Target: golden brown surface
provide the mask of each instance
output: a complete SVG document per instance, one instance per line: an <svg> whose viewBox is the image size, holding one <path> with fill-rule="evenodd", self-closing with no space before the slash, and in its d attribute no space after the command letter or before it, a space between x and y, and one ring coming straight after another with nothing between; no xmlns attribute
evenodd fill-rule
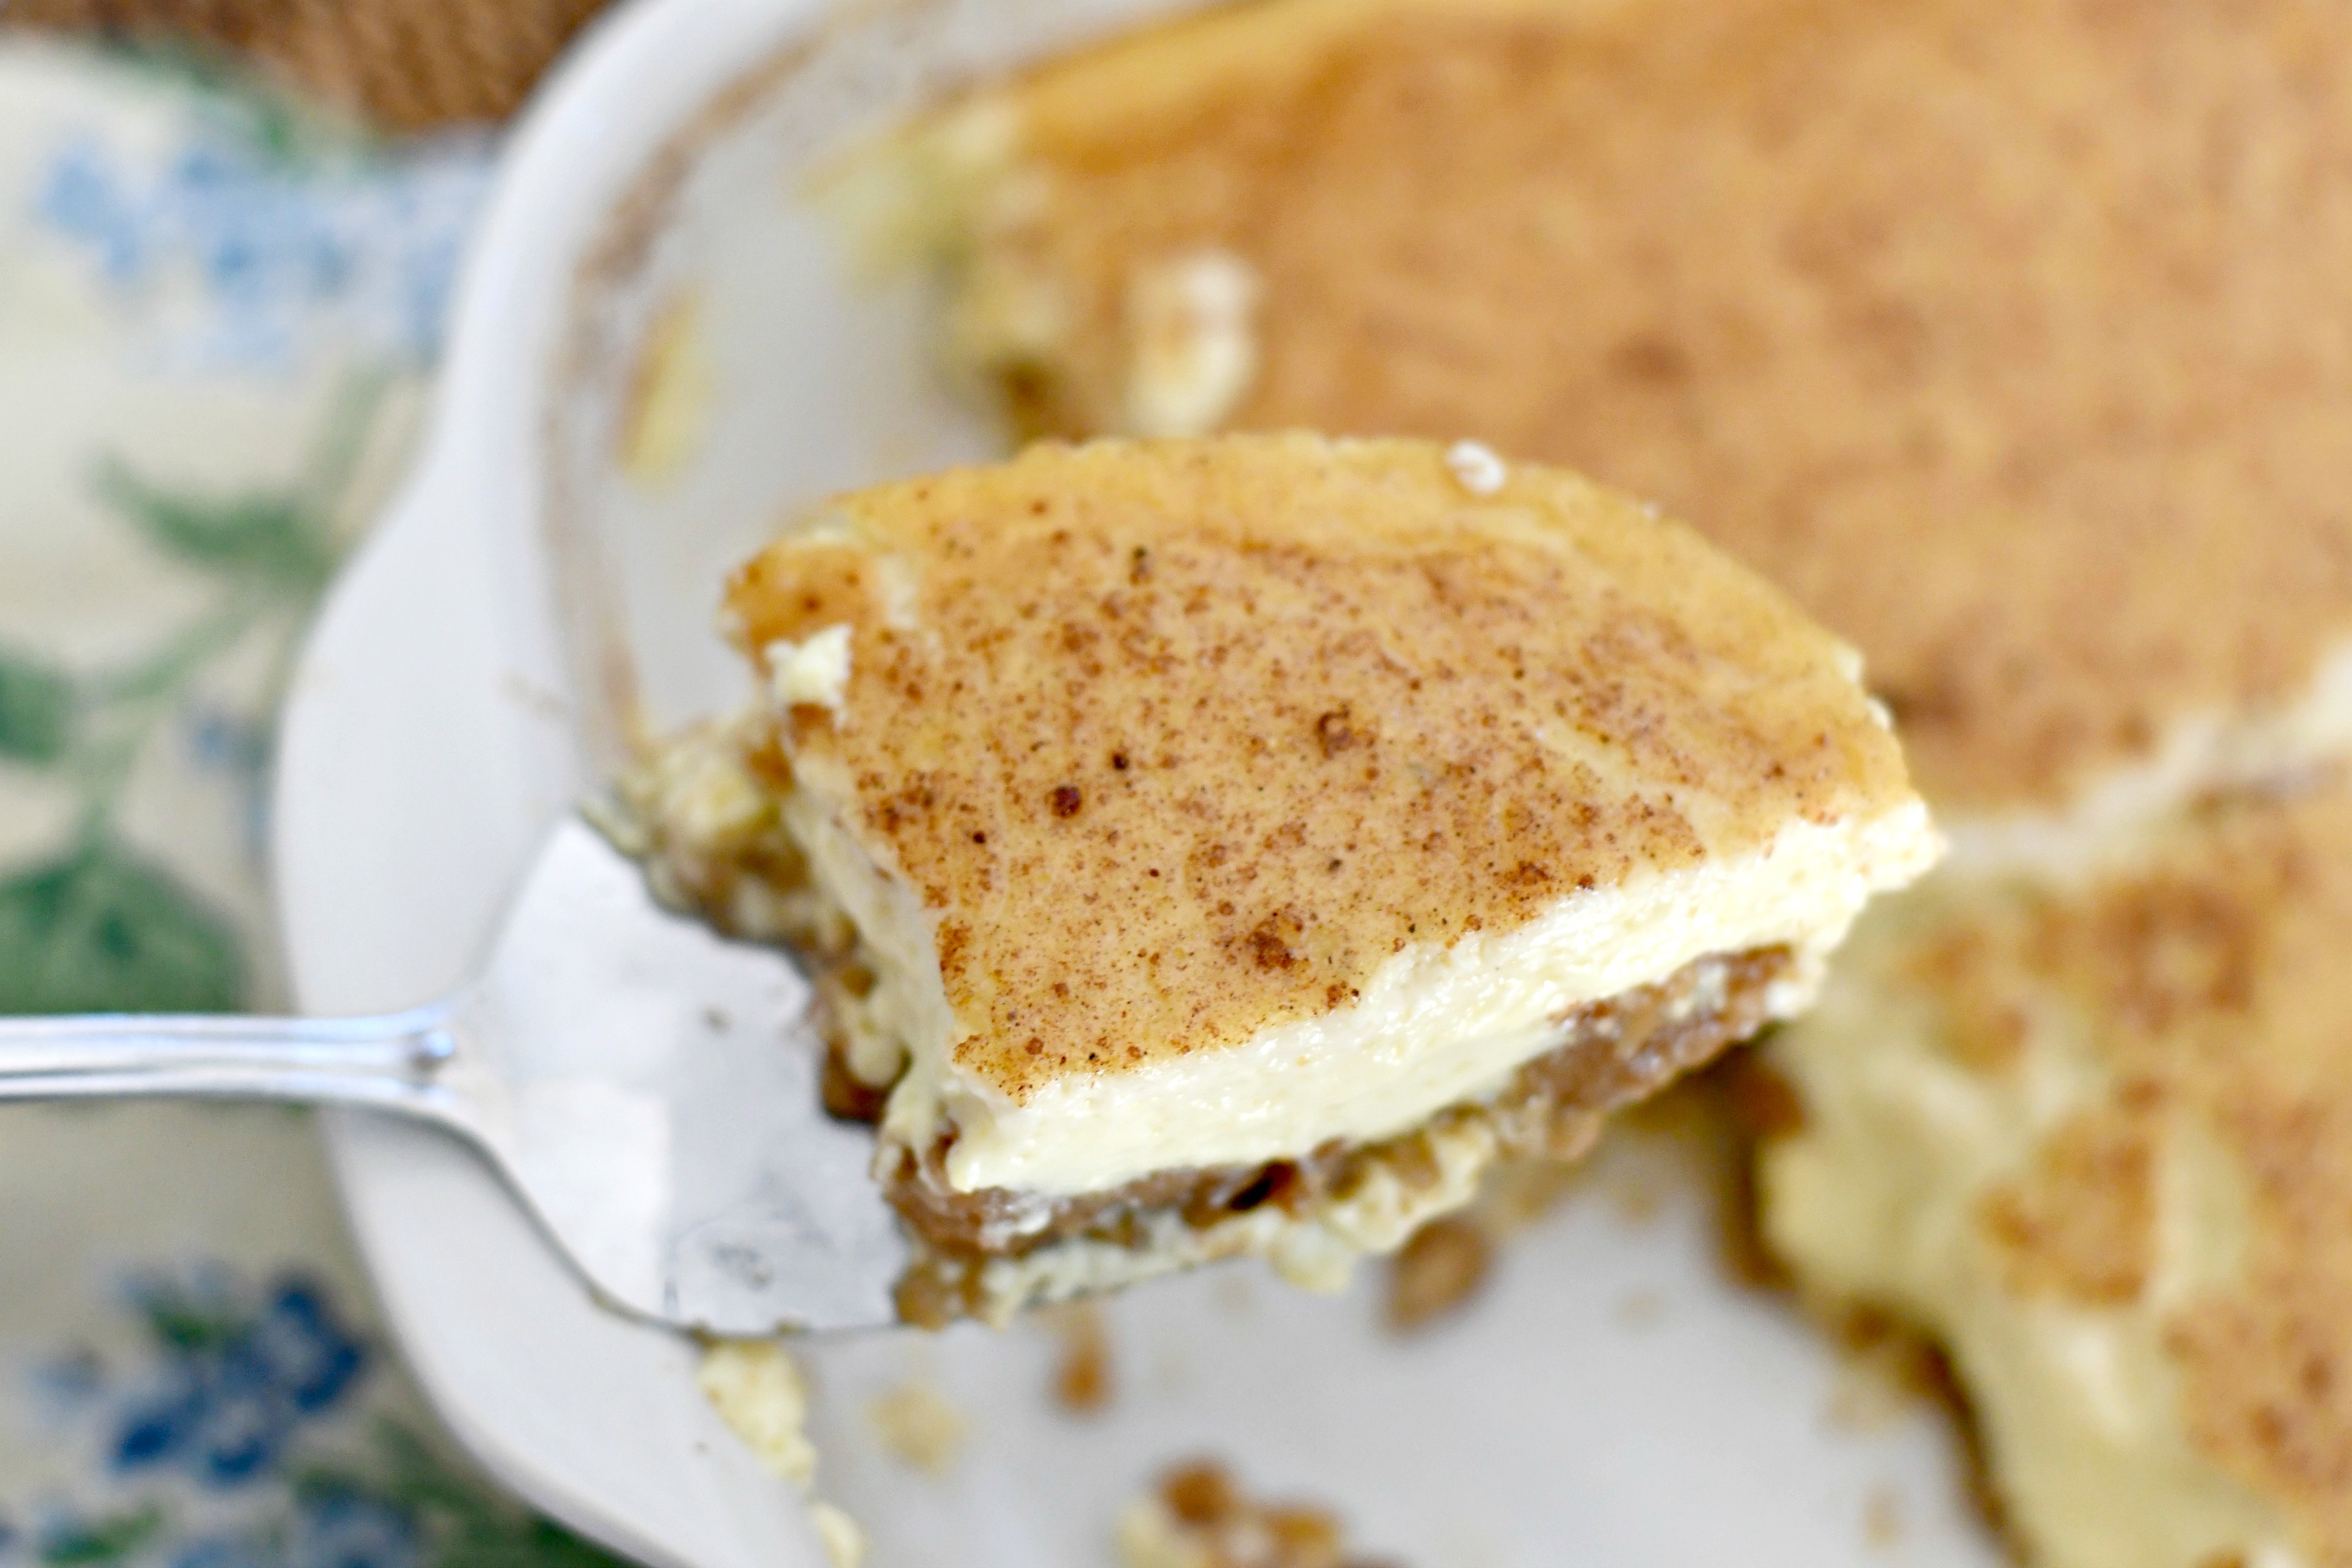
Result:
<svg viewBox="0 0 2352 1568"><path fill-rule="evenodd" d="M1979 1216L2009 1260L2010 1289L2092 1307L2134 1306L2154 1284L2162 1188L2152 1178L2166 1151L2193 1134L2213 1140L2245 1186L2244 1258L2229 1281L2164 1310L2164 1343L2180 1369L2184 1415L2195 1441L2226 1469L2293 1511L2326 1562L2352 1561L2352 1058L2344 1024L2352 1002L2352 781L2337 773L2271 794L2242 793L2207 802L2138 867L2073 894L2027 892L1973 910L1967 926L1973 963L1948 973L1966 992L1929 983L1958 1058L1979 1072L2007 1072L2017 1065L1969 1037L1988 1017L2032 1017L2054 1038L2086 1038L2111 1079L2104 1097L2046 1138L2023 1178L1990 1193Z"/></svg>
<svg viewBox="0 0 2352 1568"><path fill-rule="evenodd" d="M1788 823L1883 812L1908 798L1901 754L1840 668L1841 650L1780 596L1682 529L1567 474L1521 467L1496 495L1473 498L1432 446L1281 437L1033 450L1015 462L865 491L825 509L850 535L788 537L738 574L730 605L750 650L845 623L854 628L845 717L797 708L792 742L803 778L837 769L855 784L851 830L934 911L947 998L966 1030L955 1059L1018 1100L1059 1074L1102 1072L1244 1040L1270 1025L1340 1006L1397 951L1514 927L1572 891L1760 847Z"/></svg>
<svg viewBox="0 0 2352 1568"><path fill-rule="evenodd" d="M1526 0L1520 4L1282 0L1232 9L1047 68L1021 87L1031 180L990 237L983 259L1047 285L1066 313L1063 350L1010 370L1034 416L1071 432L1118 427L1137 279L1160 261L1211 247L1244 258L1258 275L1259 374L1233 424L1479 438L1657 498L1776 582L1866 654L1932 801L1958 807L2050 800L2148 747L2181 714L2293 694L2352 624L2352 7L2296 0Z"/></svg>

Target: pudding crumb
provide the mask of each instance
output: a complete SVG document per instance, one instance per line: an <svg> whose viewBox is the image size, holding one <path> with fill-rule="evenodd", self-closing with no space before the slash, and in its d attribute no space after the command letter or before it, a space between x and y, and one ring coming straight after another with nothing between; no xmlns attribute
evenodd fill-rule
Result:
<svg viewBox="0 0 2352 1568"><path fill-rule="evenodd" d="M1865 1500L1863 1522L1865 1543L1874 1551L1884 1552L1891 1550L1900 1543L1905 1532L1905 1519L1902 1495L1892 1485L1882 1483L1873 1489Z"/></svg>
<svg viewBox="0 0 2352 1568"><path fill-rule="evenodd" d="M807 1498L811 1519L831 1568L860 1568L866 1550L866 1533L847 1512L812 1493L818 1455L805 1430L811 1405L806 1380L782 1343L772 1340L718 1340L706 1343L698 1373L698 1384L726 1425L748 1446L767 1470L798 1488Z"/></svg>
<svg viewBox="0 0 2352 1568"><path fill-rule="evenodd" d="M867 1547L866 1533L849 1514L836 1506L820 1500L811 1503L811 1517L831 1568L861 1568Z"/></svg>
<svg viewBox="0 0 2352 1568"><path fill-rule="evenodd" d="M969 1421L940 1393L925 1382L907 1381L868 1402L866 1417L885 1448L914 1468L936 1478L951 1469L969 1435Z"/></svg>
<svg viewBox="0 0 2352 1568"><path fill-rule="evenodd" d="M1493 1263L1493 1247L1485 1230L1468 1217L1449 1215L1422 1226L1400 1251L1391 1266L1386 1316L1389 1329L1399 1333L1411 1333L1453 1313L1478 1293L1487 1279Z"/></svg>
<svg viewBox="0 0 2352 1568"><path fill-rule="evenodd" d="M1336 1516L1322 1507L1287 1502L1262 1502L1245 1496L1222 1464L1197 1458L1165 1470L1155 1488L1134 1500L1120 1516L1116 1533L1120 1568L1394 1568L1348 1552L1344 1531Z"/></svg>
<svg viewBox="0 0 2352 1568"><path fill-rule="evenodd" d="M1097 1416L1108 1408L1117 1393L1110 1343L1103 1313L1095 1304L1082 1301L1040 1310L1037 1321L1059 1341L1060 1353L1053 1373L1051 1391L1055 1404L1070 1415Z"/></svg>
<svg viewBox="0 0 2352 1568"><path fill-rule="evenodd" d="M1478 442L1465 440L1456 442L1446 450L1445 461L1458 482L1472 495L1485 497L1498 493L1507 482L1508 471L1507 465L1492 449Z"/></svg>
<svg viewBox="0 0 2352 1568"><path fill-rule="evenodd" d="M772 1341L720 1341L706 1349L698 1374L698 1384L727 1426L740 1437L770 1472L805 1489L814 1480L817 1455L804 1430L809 1406L806 1386L798 1369L781 1345Z"/></svg>

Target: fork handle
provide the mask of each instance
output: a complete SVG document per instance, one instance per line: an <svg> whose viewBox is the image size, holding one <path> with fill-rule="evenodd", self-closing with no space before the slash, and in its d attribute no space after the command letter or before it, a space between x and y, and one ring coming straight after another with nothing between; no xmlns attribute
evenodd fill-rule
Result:
<svg viewBox="0 0 2352 1568"><path fill-rule="evenodd" d="M452 1009L444 1004L386 1016L338 1019L126 1015L0 1018L0 1100L141 1097L252 1098L374 1107L446 1120L452 1109L434 1084L458 1049Z"/></svg>

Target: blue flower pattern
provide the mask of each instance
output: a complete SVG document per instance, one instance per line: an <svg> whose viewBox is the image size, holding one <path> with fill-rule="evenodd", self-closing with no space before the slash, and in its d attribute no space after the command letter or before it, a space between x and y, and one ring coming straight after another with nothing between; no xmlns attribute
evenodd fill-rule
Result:
<svg viewBox="0 0 2352 1568"><path fill-rule="evenodd" d="M421 364L438 348L462 244L487 189L489 164L479 145L463 138L389 159L359 149L299 160L239 134L235 125L198 122L193 142L157 167L145 167L94 136L69 137L58 150L37 199L36 219L85 253L117 291L133 297L184 267L200 279L214 317L175 346L196 368L279 369L299 360L300 348L325 336L375 356Z"/></svg>
<svg viewBox="0 0 2352 1568"><path fill-rule="evenodd" d="M245 855L254 865L263 864L268 831L268 782L275 740L274 725L199 700L182 718L183 750L196 769L225 780L239 800L238 834Z"/></svg>
<svg viewBox="0 0 2352 1568"><path fill-rule="evenodd" d="M168 1281L148 1280L138 1286L140 1304L157 1337L180 1352L164 1363L157 1388L126 1406L111 1450L117 1469L177 1468L201 1483L229 1487L264 1474L280 1459L302 1421L332 1411L367 1366L364 1347L334 1318L315 1284L299 1279L278 1281L260 1311L229 1317Z"/></svg>
<svg viewBox="0 0 2352 1568"><path fill-rule="evenodd" d="M350 1430L367 1411L366 1388L382 1357L320 1281L294 1271L258 1286L214 1266L134 1277L122 1290L122 1306L141 1326L145 1359L126 1376L114 1377L88 1352L61 1357L33 1374L66 1442L97 1436L114 1479L104 1511L55 1504L26 1531L0 1521L0 1564L63 1568L476 1568L493 1560L503 1568L621 1568L614 1558L487 1491L398 1425L378 1423L373 1457L355 1468L348 1458ZM186 1521L178 1499L239 1500L230 1526Z"/></svg>

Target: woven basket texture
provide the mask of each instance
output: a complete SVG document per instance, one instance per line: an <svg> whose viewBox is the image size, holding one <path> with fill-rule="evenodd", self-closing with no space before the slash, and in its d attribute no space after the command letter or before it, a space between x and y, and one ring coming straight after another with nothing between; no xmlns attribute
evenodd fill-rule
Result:
<svg viewBox="0 0 2352 1568"><path fill-rule="evenodd" d="M175 42L239 57L301 90L390 132L417 132L454 123L499 121L511 114L569 40L607 0L0 0L0 22L151 42Z"/></svg>

